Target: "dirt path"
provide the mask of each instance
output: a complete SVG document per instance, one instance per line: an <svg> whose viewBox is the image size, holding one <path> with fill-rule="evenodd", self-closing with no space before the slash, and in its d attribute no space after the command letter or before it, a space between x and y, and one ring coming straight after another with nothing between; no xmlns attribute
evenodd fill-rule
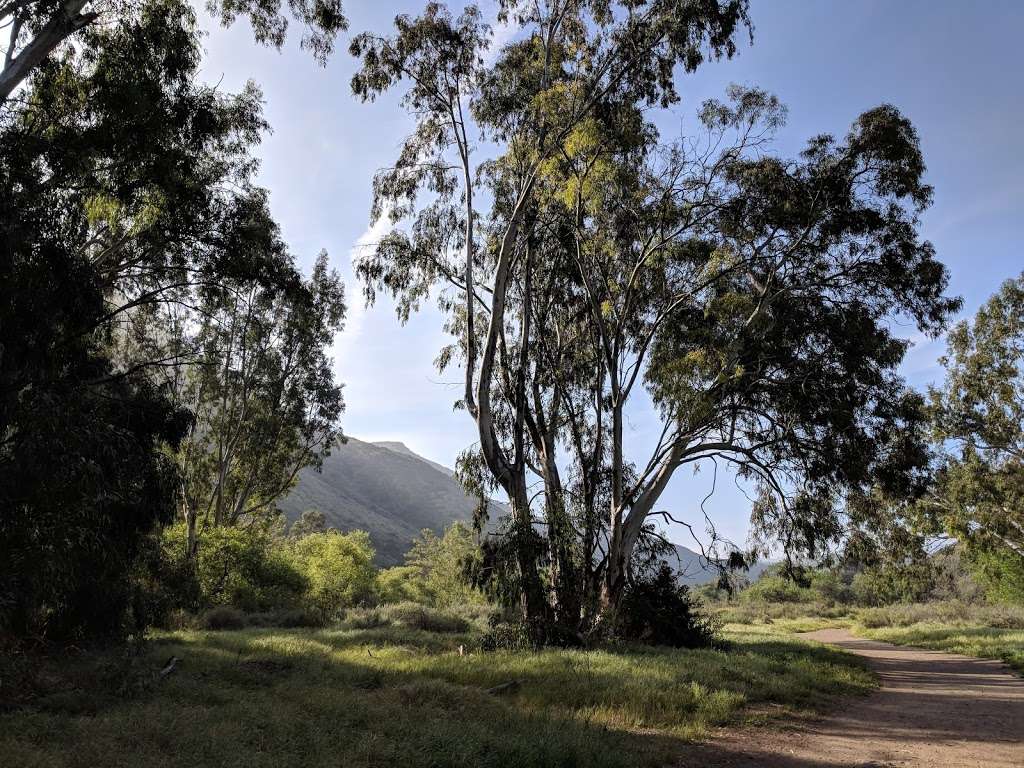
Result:
<svg viewBox="0 0 1024 768"><path fill-rule="evenodd" d="M858 766L862 768L902 768L906 766L934 768L1021 768L1024 764L1024 680L1012 674L1002 663L860 639L843 630L825 630L801 636L835 645L868 658L882 685L878 691L862 699L844 700L837 714L789 730L755 729L729 733L689 751L679 768L808 768L812 766Z"/></svg>

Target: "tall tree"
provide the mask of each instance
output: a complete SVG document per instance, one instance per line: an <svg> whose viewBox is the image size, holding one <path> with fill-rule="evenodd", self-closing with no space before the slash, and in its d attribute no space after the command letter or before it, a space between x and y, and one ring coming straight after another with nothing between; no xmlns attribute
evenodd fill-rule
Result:
<svg viewBox="0 0 1024 768"><path fill-rule="evenodd" d="M338 275L328 269L326 254L320 254L309 281L302 279L282 244L277 243L274 280L225 281L202 291L192 338L185 342L196 345L197 356L188 366L174 369L176 400L195 415L192 430L176 455L181 475L181 509L188 529L187 554L194 555L198 542L197 525L228 525L275 513L274 503L291 488L301 468L319 465L340 434L341 388L335 382L325 350L332 343L344 313L343 292Z"/></svg>
<svg viewBox="0 0 1024 768"><path fill-rule="evenodd" d="M152 3L141 0L8 0L0 6L0 27L8 30L8 43L0 75L0 105L60 47L75 37L88 46L89 38L77 34L94 25L120 23L152 7ZM305 27L301 45L311 50L318 62L324 63L332 50L335 36L347 27L340 0L287 0L291 16ZM258 42L279 47L284 43L289 17L282 11L282 0L208 0L206 8L228 26L240 16L249 18Z"/></svg>
<svg viewBox="0 0 1024 768"><path fill-rule="evenodd" d="M747 20L747 2L701 3L655 1L623 4L558 1L534 4L502 2L502 18L520 25L526 40L504 47L494 65L484 68L481 55L488 38L474 6L455 20L442 5L430 2L420 18L398 17L394 37L359 35L350 48L363 64L353 80L353 92L364 99L405 82L407 106L417 117L417 127L394 168L381 175L375 184L374 216L388 213L394 221L412 217L411 233L395 232L357 266L372 301L375 285L395 293L404 316L438 284L455 290L443 297L466 366L463 405L477 423L482 458L491 476L509 498L513 509L507 536L514 549L523 614L532 622L543 622L549 614L537 565L538 554L527 485L526 382L527 343L518 366L509 356L508 337L531 338L528 311L517 329L507 307L524 224L533 205L535 184L546 163L562 151L570 134L611 92L645 105L677 101L672 72L677 64L692 72L706 56L732 55L734 34ZM483 246L477 240L473 189L484 177L499 203L482 228ZM483 136L502 147L500 158L473 162L469 152ZM511 398L507 430L495 387L504 387ZM416 207L419 193L432 194L431 203Z"/></svg>
<svg viewBox="0 0 1024 768"><path fill-rule="evenodd" d="M301 281L282 251L264 193L250 182L256 164L250 151L265 127L255 86L231 96L197 82L201 36L188 3L154 0L111 23L81 29L81 46L67 46L37 64L18 103L5 104L0 122L0 279L4 300L0 305L0 518L3 539L0 620L5 628L54 636L120 631L128 602L130 565L147 533L173 515L177 474L167 455L186 435L192 416L174 397L167 378L196 357L195 326L183 321L199 299L238 284L275 285L308 304L328 303L327 317L338 311L335 282L321 273L322 296ZM310 368L309 379L323 378L324 368Z"/></svg>
<svg viewBox="0 0 1024 768"><path fill-rule="evenodd" d="M949 335L947 355L941 360L946 369L946 382L930 391L933 412L934 436L941 448L934 492L922 505L936 531L942 531L966 543L968 553L983 559L987 556L1007 563L1003 570L1024 575L1024 275L1008 281L979 309L973 320L959 323Z"/></svg>
<svg viewBox="0 0 1024 768"><path fill-rule="evenodd" d="M696 68L705 52L730 56L737 27L746 21L745 4L640 3L625 8L568 2L504 10L522 29L489 65L477 64L446 97L432 102L422 84L457 82L435 38L481 40L474 16L454 20L433 3L419 20L399 18L395 38L357 37L352 50L364 60L353 89L365 98L406 77L419 124L397 167L382 174L375 186L375 214L412 224L391 234L356 266L371 299L379 288L395 293L403 317L436 286L457 343L441 352L439 363L465 363L465 406L478 425L481 457L465 466L477 488L496 485L511 499L512 519L484 565L506 573L530 623L586 627L598 608L616 610L640 542L653 535L660 497L682 466L726 462L758 488L755 524L792 553L813 554L822 541L840 535L845 496L881 486L893 492L919 484L926 458L921 439L922 407L895 372L907 346L887 329L892 316L909 315L923 331L935 334L958 303L943 296L947 274L917 230L918 216L931 200L917 137L910 123L889 105L862 114L843 141L820 135L793 161L766 154L765 147L785 114L776 99L758 90L734 88L727 103L709 102L700 110L700 135L664 147L648 114L678 101L673 67ZM651 455L635 460L627 455L623 423L641 393L652 400L663 430ZM465 159L467 114L496 153L473 168ZM423 48L433 55L425 71L399 64ZM474 187L486 190L491 209L483 216L471 203ZM530 495L532 477L540 478L543 491Z"/></svg>

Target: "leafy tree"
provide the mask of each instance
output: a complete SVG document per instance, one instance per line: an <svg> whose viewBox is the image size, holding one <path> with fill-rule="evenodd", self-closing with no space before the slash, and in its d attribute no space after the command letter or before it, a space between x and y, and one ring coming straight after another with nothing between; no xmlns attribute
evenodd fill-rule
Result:
<svg viewBox="0 0 1024 768"><path fill-rule="evenodd" d="M533 332L528 319L515 327L509 304L524 229L541 173L565 149L571 133L612 96L640 106L677 101L672 72L677 63L692 72L706 56L732 55L734 32L747 21L745 1L698 4L654 1L632 4L550 2L541 4L501 3L502 17L521 25L527 38L503 48L494 64L485 67L482 54L488 40L477 9L471 7L455 20L441 4L429 3L420 17L398 16L394 37L356 36L350 50L363 64L351 83L355 94L365 99L405 84L405 104L418 120L394 167L375 180L374 216L388 215L395 221L412 218L411 232L395 232L357 266L371 301L376 288L385 288L397 297L400 316L406 317L436 284L450 289L440 299L458 343L441 354L442 367L458 353L466 365L463 406L475 420L480 438L481 462L489 477L480 487L495 483L509 498L512 509L502 541L526 619L543 622L549 612L538 568L541 547L534 530L526 479L531 462L526 371ZM474 205L474 187L486 181L496 202L493 213L484 218ZM498 144L504 154L478 162L470 153L481 135ZM554 548L556 582L570 571L566 548ZM554 464L553 442L536 461ZM418 195L429 193L431 202L418 206ZM549 506L557 517L560 501ZM519 350L509 347L519 337Z"/></svg>
<svg viewBox="0 0 1024 768"><path fill-rule="evenodd" d="M202 291L194 322L185 321L185 327L196 327L195 337L184 341L198 350L189 367L174 370L174 393L179 402L196 415L190 434L175 455L180 468L182 512L189 530L188 551L193 554L198 544L197 527L230 525L274 512L274 503L293 486L300 468L319 465L340 434L338 419L343 406L340 386L335 384L326 351L341 323L344 310L342 285L336 273L328 270L326 254L320 256L308 281L302 279L290 256L276 243L276 253L265 260L273 277L241 281L227 279Z"/></svg>
<svg viewBox="0 0 1024 768"><path fill-rule="evenodd" d="M344 535L334 529L321 533L314 533L299 539L290 545L295 564L307 583L305 598L320 615L324 622L336 617L342 609L355 606L367 600L373 595L376 573L373 563L374 552L368 534L359 530Z"/></svg>
<svg viewBox="0 0 1024 768"><path fill-rule="evenodd" d="M210 213L211 168L230 168L255 123L248 98L228 99L192 84L190 76L197 65L194 24L187 8L161 5L124 23L90 30L92 46L43 63L36 71L21 109L5 112L0 123L0 238L0 277L5 299L0 308L0 517L2 536L4 626L15 633L62 637L118 633L126 629L130 567L147 533L167 519L175 473L159 449L180 442L189 420L142 367L121 365L113 352L120 334L119 310L135 299L125 274L160 273L180 255L184 230ZM116 209L124 212L120 231L103 223Z"/></svg>
<svg viewBox="0 0 1024 768"><path fill-rule="evenodd" d="M942 531L965 543L968 560L978 563L999 591L998 583L1005 579L1009 583L1024 581L1024 276L1006 281L997 293L980 308L973 320L959 323L949 335L947 354L942 360L947 372L945 384L930 391L935 437L941 447L934 492L921 506L936 531Z"/></svg>
<svg viewBox="0 0 1024 768"><path fill-rule="evenodd" d="M308 509L303 511L299 518L293 522L288 531L289 536L293 538L300 538L315 533L324 533L328 528L326 518L323 512L313 509Z"/></svg>
<svg viewBox="0 0 1024 768"><path fill-rule="evenodd" d="M421 590L431 605L444 608L484 602L483 595L469 583L468 572L477 552L477 545L472 530L459 523L448 526L440 537L428 529L424 529L405 556L406 567L413 568Z"/></svg>
<svg viewBox="0 0 1024 768"><path fill-rule="evenodd" d="M264 257L274 252L276 232L263 192L250 184L254 161L250 152L264 127L258 91L251 86L235 97L197 83L200 33L187 3L156 0L131 6L131 11L77 31L76 46L64 46L35 63L19 97L0 106L0 281L5 295L0 314L0 520L3 530L0 617L6 630L57 637L120 632L128 622L132 566L150 530L168 520L178 476L168 458L188 432L192 417L174 398L170 380L196 350L177 333L170 307L193 306L201 288L211 297L228 284L269 282L274 273ZM8 6L19 13L64 6L40 3ZM25 16L17 34L35 34L37 19ZM286 264L293 292L300 293L292 266Z"/></svg>
<svg viewBox="0 0 1024 768"><path fill-rule="evenodd" d="M308 588L305 574L282 541L265 527L221 527L207 532L193 562L186 558L187 527L179 522L165 531L162 540L165 574L179 577L179 607L196 611L218 606L228 606L248 611L263 611L294 606L302 599ZM195 578L194 590L190 590L185 582L189 578Z"/></svg>
<svg viewBox="0 0 1024 768"><path fill-rule="evenodd" d="M426 604L430 603L430 597L426 591L420 568L412 566L396 566L379 571L377 575L376 594L379 602L389 604L408 602Z"/></svg>
<svg viewBox="0 0 1024 768"><path fill-rule="evenodd" d="M387 237L356 266L372 301L376 289L395 293L403 317L437 285L455 342L438 357L442 366L458 359L467 375L463 405L479 427L480 453L462 462L463 476L483 498L497 487L509 498L513 512L497 537L488 537L483 572L503 575L529 623L586 626L600 608L617 608L637 549L650 535L664 489L681 466L729 464L759 492L753 520L766 541L780 541L788 554L813 557L843 534L847 501L877 488L894 495L920 493L926 461L922 404L895 373L907 346L889 331L889 319L906 314L926 333L937 333L958 303L943 296L947 273L918 235L918 216L931 200L916 132L896 109L885 104L860 116L845 139L816 136L798 158L784 159L764 151L785 113L775 98L757 89L732 88L727 103L709 102L700 110L701 137L664 146L647 115L678 100L673 67L696 68L706 55L732 55L736 30L746 22L746 4L639 3L631 5L554 3L504 8L522 32L487 65L481 57L441 55L457 39L479 52L484 38L472 13L455 20L433 3L419 19L398 18L394 38L358 36L351 50L363 60L352 89L363 98L407 81L407 105L421 121L395 166L376 182L374 213L411 224ZM651 455L627 457L622 432L631 403L651 398L663 430ZM470 118L496 149L494 157L471 163L465 150ZM492 205L487 215L473 207L474 188L485 188ZM528 497L528 476L542 480L543 493Z"/></svg>
<svg viewBox="0 0 1024 768"><path fill-rule="evenodd" d="M87 34L91 27L134 20L137 14L148 12L154 4L143 0L8 0L0 6L0 25L9 30L9 42L0 75L0 105L4 104L18 87L53 55L74 40L87 46L95 43L96 38ZM348 27L339 0L288 0L288 8L292 17L304 25L303 47L309 48L319 62L324 63L331 51L336 34ZM257 41L280 48L284 41L289 19L283 12L281 0L208 0L206 7L226 25L233 23L240 15L251 21Z"/></svg>

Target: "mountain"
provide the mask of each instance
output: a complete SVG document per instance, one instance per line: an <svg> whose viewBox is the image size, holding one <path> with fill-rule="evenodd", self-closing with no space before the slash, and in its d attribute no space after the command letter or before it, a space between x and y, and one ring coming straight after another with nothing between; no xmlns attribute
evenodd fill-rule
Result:
<svg viewBox="0 0 1024 768"><path fill-rule="evenodd" d="M319 472L307 468L300 472L297 485L278 505L291 522L308 509L316 509L325 514L328 524L342 531L363 530L369 533L377 553L376 562L382 568L400 564L414 539L425 527L439 533L452 522L470 522L477 502L465 493L451 469L416 454L401 442L366 442L350 437L346 442L335 447ZM699 584L717 578L717 574L700 554L676 544L676 556L668 560L686 583ZM492 520L505 509L501 504L492 503ZM751 578L757 578L752 568Z"/></svg>
<svg viewBox="0 0 1024 768"><path fill-rule="evenodd" d="M470 522L476 501L468 496L454 478L451 470L417 455L400 442L375 443L365 442L349 437L346 442L335 447L319 472L307 468L300 472L297 485L278 505L291 522L309 508L323 512L329 525L344 531L359 529L368 532L376 549L378 566L389 566L401 563L414 538L426 527L438 533L454 521Z"/></svg>
<svg viewBox="0 0 1024 768"><path fill-rule="evenodd" d="M680 580L684 583L692 585L698 585L717 580L719 572L709 565L709 561L702 555L681 545L674 545L675 553L666 557L666 562L675 569ZM745 575L752 582L756 580L764 570L771 565L771 561L758 561L749 568Z"/></svg>

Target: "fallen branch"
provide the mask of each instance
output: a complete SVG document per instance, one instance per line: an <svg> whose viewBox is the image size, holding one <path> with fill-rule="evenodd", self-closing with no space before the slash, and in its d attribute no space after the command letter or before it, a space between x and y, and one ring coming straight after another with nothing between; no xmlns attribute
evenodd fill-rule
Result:
<svg viewBox="0 0 1024 768"><path fill-rule="evenodd" d="M485 690L486 693L491 694L500 694L506 692L512 692L518 690L521 685L521 680L512 680Z"/></svg>

